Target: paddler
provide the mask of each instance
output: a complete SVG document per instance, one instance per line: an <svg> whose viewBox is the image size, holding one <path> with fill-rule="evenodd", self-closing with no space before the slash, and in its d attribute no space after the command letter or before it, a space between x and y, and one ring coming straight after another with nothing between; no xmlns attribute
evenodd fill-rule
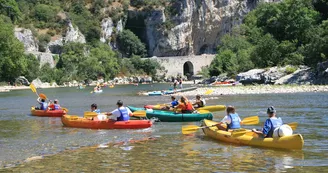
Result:
<svg viewBox="0 0 328 173"><path fill-rule="evenodd" d="M226 111L227 115L222 119L220 123L217 124L217 126L220 130L224 130L228 131L230 129L237 129L241 128L241 120L239 116L236 112L234 107L232 106L228 106L226 109ZM221 125L225 123L227 126L226 128Z"/></svg>
<svg viewBox="0 0 328 173"><path fill-rule="evenodd" d="M119 107L111 112L106 112L105 115L111 116L108 118L110 118L117 121L128 121L133 114L132 113L130 109L126 107L123 106L123 101L119 100L118 100L116 105Z"/></svg>
<svg viewBox="0 0 328 173"><path fill-rule="evenodd" d="M48 103L44 100L46 99L41 99L40 96L37 100L37 101L40 105L41 106L36 109L43 110L47 110L48 108Z"/></svg>
<svg viewBox="0 0 328 173"><path fill-rule="evenodd" d="M168 109L173 108L179 104L179 102L177 101L175 96L171 96L171 102L170 106L168 105L162 108L162 109L166 110L170 110Z"/></svg>
<svg viewBox="0 0 328 173"><path fill-rule="evenodd" d="M100 114L101 113L100 109L97 108L97 104L93 103L91 106L91 112L97 112L95 113Z"/></svg>
<svg viewBox="0 0 328 173"><path fill-rule="evenodd" d="M52 104L51 102L49 106L51 110L61 110L61 107L58 102L59 102L58 99L55 99L53 103Z"/></svg>
<svg viewBox="0 0 328 173"><path fill-rule="evenodd" d="M196 95L196 100L194 104L193 102L193 106L196 108L204 107L206 104L205 100L203 98L202 99L200 95Z"/></svg>
<svg viewBox="0 0 328 173"><path fill-rule="evenodd" d="M263 128L262 131L259 131L255 129L252 129L253 132L258 134L263 135L264 138L272 138L273 134L275 128L280 127L283 123L282 119L279 117L278 119L276 116L276 109L272 106L267 109L267 114L269 118L266 120Z"/></svg>
<svg viewBox="0 0 328 173"><path fill-rule="evenodd" d="M184 96L182 96L180 100L181 100L181 101L178 106L175 107L177 108L181 108L181 113L193 113L195 110L191 102L189 102L187 98Z"/></svg>

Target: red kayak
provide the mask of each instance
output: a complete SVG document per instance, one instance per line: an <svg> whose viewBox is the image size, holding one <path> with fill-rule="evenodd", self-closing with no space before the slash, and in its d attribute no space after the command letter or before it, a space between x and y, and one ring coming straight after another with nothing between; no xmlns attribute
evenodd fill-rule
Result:
<svg viewBox="0 0 328 173"><path fill-rule="evenodd" d="M35 107L32 106L31 109L31 113L33 116L48 117L61 117L66 114L66 111L64 110L36 110Z"/></svg>
<svg viewBox="0 0 328 173"><path fill-rule="evenodd" d="M119 121L114 121L109 119L105 120L97 120L97 118L94 119L94 120L86 118L76 116L72 115L63 115L61 119L64 126L71 127L80 128L99 129L137 129L148 128L152 126L152 122L149 120L139 120Z"/></svg>

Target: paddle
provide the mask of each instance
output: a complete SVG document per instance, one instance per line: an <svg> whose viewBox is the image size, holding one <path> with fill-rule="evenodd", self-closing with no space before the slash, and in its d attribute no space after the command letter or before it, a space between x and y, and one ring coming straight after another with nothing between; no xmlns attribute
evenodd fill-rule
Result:
<svg viewBox="0 0 328 173"><path fill-rule="evenodd" d="M32 92L36 93L37 96L43 99L47 99L46 95L41 93L39 94L38 94L35 86L32 82L30 85L30 87L32 91Z"/></svg>
<svg viewBox="0 0 328 173"><path fill-rule="evenodd" d="M205 93L205 95L208 95L212 93L214 91L212 89L208 89Z"/></svg>
<svg viewBox="0 0 328 173"><path fill-rule="evenodd" d="M183 134L187 134L194 133L199 129L210 127L216 126L217 124L210 126L204 126L200 127L195 125L190 125L182 127L182 132ZM255 125L259 123L259 117L257 116L250 116L252 117L247 117L242 120L242 124L245 125Z"/></svg>

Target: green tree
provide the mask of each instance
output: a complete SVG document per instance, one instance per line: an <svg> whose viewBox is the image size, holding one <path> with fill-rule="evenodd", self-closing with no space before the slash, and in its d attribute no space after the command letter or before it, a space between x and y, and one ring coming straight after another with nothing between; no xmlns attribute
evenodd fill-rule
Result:
<svg viewBox="0 0 328 173"><path fill-rule="evenodd" d="M2 14L8 16L12 21L13 22L15 23L21 16L21 11L19 9L17 2L14 0L0 0L0 14Z"/></svg>
<svg viewBox="0 0 328 173"><path fill-rule="evenodd" d="M26 65L24 62L25 57L24 52L24 48L23 44L16 39L14 35L14 30L13 26L8 18L0 15L0 80L3 81L12 81L17 77L22 74L23 71L25 71Z"/></svg>
<svg viewBox="0 0 328 173"><path fill-rule="evenodd" d="M57 12L56 9L55 9L51 6L43 4L39 4L35 6L35 15L36 19L38 19L40 21L47 22L54 21L56 17Z"/></svg>
<svg viewBox="0 0 328 173"><path fill-rule="evenodd" d="M31 81L35 79L39 76L40 68L39 69L40 64L38 59L33 55L31 54L29 54L25 56L25 60L26 68L24 73L23 73L27 80Z"/></svg>
<svg viewBox="0 0 328 173"><path fill-rule="evenodd" d="M138 55L143 56L146 54L146 50L145 46L141 41L134 33L129 30L124 30L118 34L117 41L118 46L121 53L127 57L132 57L132 55Z"/></svg>

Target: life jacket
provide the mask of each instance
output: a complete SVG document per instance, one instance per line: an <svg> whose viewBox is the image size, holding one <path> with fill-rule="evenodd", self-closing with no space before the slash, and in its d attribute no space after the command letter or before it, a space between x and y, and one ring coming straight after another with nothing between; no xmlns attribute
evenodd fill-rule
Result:
<svg viewBox="0 0 328 173"><path fill-rule="evenodd" d="M227 129L237 129L241 128L240 123L240 119L238 114L236 113L234 114L229 114L230 120L231 118L231 123L229 124L227 124Z"/></svg>
<svg viewBox="0 0 328 173"><path fill-rule="evenodd" d="M203 104L204 107L206 104L206 103L205 99L201 99L201 101Z"/></svg>
<svg viewBox="0 0 328 173"><path fill-rule="evenodd" d="M175 100L171 102L171 107L177 106L179 104L177 100Z"/></svg>
<svg viewBox="0 0 328 173"><path fill-rule="evenodd" d="M59 104L54 104L54 110L60 110L61 108Z"/></svg>
<svg viewBox="0 0 328 173"><path fill-rule="evenodd" d="M92 112L96 112L97 114L101 113L100 109L97 109Z"/></svg>
<svg viewBox="0 0 328 173"><path fill-rule="evenodd" d="M275 130L276 128L281 126L283 123L281 118L280 117L278 118L273 118L273 117L269 119L271 123L271 128L267 136L265 136L270 138L273 137L274 128Z"/></svg>
<svg viewBox="0 0 328 173"><path fill-rule="evenodd" d="M47 110L48 108L48 103L44 102L41 102L40 105L41 105L40 109L43 110Z"/></svg>
<svg viewBox="0 0 328 173"><path fill-rule="evenodd" d="M193 110L192 105L189 101L188 103L182 103L180 104L181 110L190 111L192 111Z"/></svg>
<svg viewBox="0 0 328 173"><path fill-rule="evenodd" d="M130 118L128 111L128 109L124 107L121 108L123 109L119 108L118 109L121 115L119 115L121 116L117 118L117 121L128 121Z"/></svg>
<svg viewBox="0 0 328 173"><path fill-rule="evenodd" d="M55 105L54 104L50 104L48 107L52 110L55 110Z"/></svg>

